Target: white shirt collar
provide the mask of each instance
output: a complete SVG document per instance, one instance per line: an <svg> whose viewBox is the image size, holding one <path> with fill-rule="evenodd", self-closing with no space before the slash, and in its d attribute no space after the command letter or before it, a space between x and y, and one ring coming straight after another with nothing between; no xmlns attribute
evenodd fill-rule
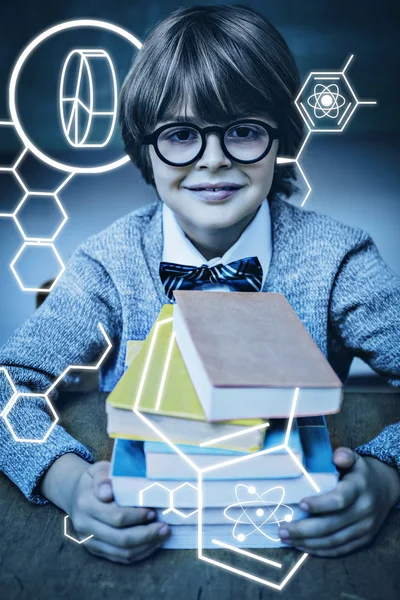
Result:
<svg viewBox="0 0 400 600"><path fill-rule="evenodd" d="M253 220L248 225L234 245L227 250L222 257L216 257L208 261L204 257L196 248L185 234L178 222L173 211L163 202L163 237L164 241L162 261L197 266L205 265L212 266L219 263L226 264L250 256L257 256L261 264L263 271L262 285L264 285L270 263L272 250L271 220L268 200L265 198Z"/></svg>

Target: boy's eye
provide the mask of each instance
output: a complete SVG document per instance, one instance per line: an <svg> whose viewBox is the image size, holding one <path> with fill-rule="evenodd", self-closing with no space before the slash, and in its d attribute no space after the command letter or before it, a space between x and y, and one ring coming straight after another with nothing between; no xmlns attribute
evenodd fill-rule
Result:
<svg viewBox="0 0 400 600"><path fill-rule="evenodd" d="M187 142L196 141L199 137L199 133L195 130L190 128L184 127L186 128L175 128L171 130L165 130L160 136L160 141L167 141L170 143L183 143Z"/></svg>
<svg viewBox="0 0 400 600"><path fill-rule="evenodd" d="M232 128L226 133L226 137L235 142L253 142L264 136L268 137L267 132L262 128L257 126L251 125L240 125Z"/></svg>

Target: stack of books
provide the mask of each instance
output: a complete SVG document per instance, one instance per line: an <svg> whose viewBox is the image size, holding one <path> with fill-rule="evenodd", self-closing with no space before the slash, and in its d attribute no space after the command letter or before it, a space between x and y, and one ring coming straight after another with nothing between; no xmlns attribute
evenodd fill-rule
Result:
<svg viewBox="0 0 400 600"><path fill-rule="evenodd" d="M282 523L305 517L298 505L303 497L332 490L336 486L338 474L332 463L332 450L323 414L339 411L342 397L341 383L283 295L271 293L175 291L176 304L164 306L149 335L143 342L133 341L128 344L126 372L107 399L108 434L115 439L111 470L115 501L122 506L148 506L156 509L158 518L170 524L172 535L165 543L164 548L197 548L200 534L203 548L231 547L252 548L281 546L278 530Z"/></svg>

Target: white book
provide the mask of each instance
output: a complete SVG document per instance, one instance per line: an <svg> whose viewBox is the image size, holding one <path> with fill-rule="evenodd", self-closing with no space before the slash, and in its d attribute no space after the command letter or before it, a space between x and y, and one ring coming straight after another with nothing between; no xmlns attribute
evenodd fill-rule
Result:
<svg viewBox="0 0 400 600"><path fill-rule="evenodd" d="M201 547L204 549L226 549L227 546L235 549L264 548L272 548L287 547L277 536L278 527L275 531L268 532L268 535L275 536L272 540L257 531L249 535L242 542L233 537L233 527L230 525L204 525L202 528L202 540ZM162 549L198 549L198 528L195 524L184 527L177 525L171 525L171 534L162 547Z"/></svg>
<svg viewBox="0 0 400 600"><path fill-rule="evenodd" d="M226 525L240 520L243 515L243 510L240 506L230 507L227 512L228 516L225 513L226 508L218 507L208 507L202 509L202 516L201 520L203 525ZM157 520L162 521L170 525L177 525L186 526L193 525L197 526L198 522L198 511L194 509L160 509L155 509ZM300 509L298 505L284 505L278 511L278 520L293 521L299 520L306 517L306 513ZM260 518L264 515L257 514L257 510L263 507L263 504L256 504L250 507L245 507L246 512L256 524L260 525L265 519Z"/></svg>

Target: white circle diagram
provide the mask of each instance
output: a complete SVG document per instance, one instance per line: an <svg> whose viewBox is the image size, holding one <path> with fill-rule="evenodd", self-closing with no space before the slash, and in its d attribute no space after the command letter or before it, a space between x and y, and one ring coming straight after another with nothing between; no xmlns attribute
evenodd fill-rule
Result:
<svg viewBox="0 0 400 600"><path fill-rule="evenodd" d="M115 161L102 165L87 167L68 165L53 159L40 150L27 135L19 119L16 102L16 93L19 75L26 60L35 48L48 38L59 32L76 28L96 28L110 31L120 36L125 39L138 49L140 50L142 45L140 41L130 33L119 26L103 21L88 19L75 20L68 21L49 28L33 39L23 51L19 57L15 65L11 75L9 87L9 107L12 120L19 136L25 145L37 158L56 169L70 173L100 173L109 171L119 167L131 160L126 155Z"/></svg>

